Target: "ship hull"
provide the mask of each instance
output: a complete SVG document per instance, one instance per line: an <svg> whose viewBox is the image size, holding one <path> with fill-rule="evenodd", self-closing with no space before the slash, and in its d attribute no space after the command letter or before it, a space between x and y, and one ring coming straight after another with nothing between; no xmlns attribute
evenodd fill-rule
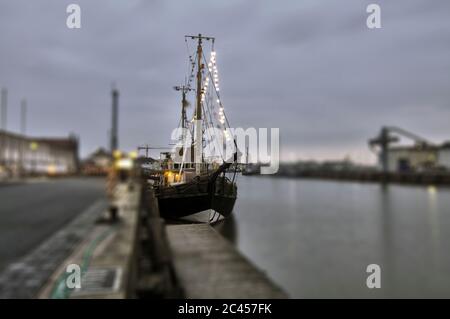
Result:
<svg viewBox="0 0 450 319"><path fill-rule="evenodd" d="M235 196L216 195L212 196L206 192L202 194L162 196L158 196L158 203L161 216L168 219L175 219L195 214L199 212L211 209L221 214L222 216L227 217L232 213L236 199Z"/></svg>
<svg viewBox="0 0 450 319"><path fill-rule="evenodd" d="M211 209L226 217L232 213L237 196L237 187L235 182L230 180L225 175L218 177L222 173L229 167L230 163L225 163L216 171L210 174L202 176L198 176L189 182L177 185L162 186L160 185L155 187L155 194L158 202L160 213L163 218L173 219L187 216Z"/></svg>

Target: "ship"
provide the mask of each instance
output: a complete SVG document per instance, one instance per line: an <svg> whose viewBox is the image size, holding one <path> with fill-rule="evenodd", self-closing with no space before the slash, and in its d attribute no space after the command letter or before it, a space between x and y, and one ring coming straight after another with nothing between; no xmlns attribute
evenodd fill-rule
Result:
<svg viewBox="0 0 450 319"><path fill-rule="evenodd" d="M178 219L197 214L207 212L209 221L225 218L231 215L237 198L237 186L236 181L237 167L237 147L236 142L231 136L229 123L224 111L223 103L219 92L218 75L214 45L215 38L200 35L194 36L185 36L185 41L196 41L196 53L189 56L190 64L190 74L184 85L173 87L182 94L180 129L191 134L182 134L181 141L173 151L161 153L159 171L153 185L161 216L167 219ZM232 158L216 158L208 159L204 153L204 144L207 127L213 127L224 134L224 140L234 146ZM187 100L187 95L191 92L195 93L195 109L192 113L192 118L189 122L187 116L187 110L190 104ZM206 61L204 49L204 41L212 44L210 60ZM195 78L196 82L195 88L191 87Z"/></svg>

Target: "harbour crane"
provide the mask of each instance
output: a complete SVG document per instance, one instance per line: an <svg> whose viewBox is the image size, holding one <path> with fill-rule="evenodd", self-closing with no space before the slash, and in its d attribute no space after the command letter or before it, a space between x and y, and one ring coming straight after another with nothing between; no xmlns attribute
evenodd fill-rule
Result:
<svg viewBox="0 0 450 319"><path fill-rule="evenodd" d="M388 170L388 160L389 144L397 142L400 140L398 135L402 136L414 141L417 147L423 148L434 144L425 139L415 134L401 128L393 126L383 126L378 136L369 140L369 146L373 151L378 145L380 149L378 153L382 167L382 170L385 174ZM397 136L390 134L392 133L396 134Z"/></svg>

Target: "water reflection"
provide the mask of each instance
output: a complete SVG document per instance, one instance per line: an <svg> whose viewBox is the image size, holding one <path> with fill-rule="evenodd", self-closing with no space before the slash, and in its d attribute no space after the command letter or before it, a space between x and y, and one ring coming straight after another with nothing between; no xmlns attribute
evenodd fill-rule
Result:
<svg viewBox="0 0 450 319"><path fill-rule="evenodd" d="M440 266L440 260L439 251L441 250L440 243L440 228L439 217L438 200L437 195L438 197L438 189L434 186L430 186L427 188L428 196L428 221L430 229L431 237L432 254L432 258L434 269L438 269Z"/></svg>
<svg viewBox="0 0 450 319"><path fill-rule="evenodd" d="M231 236L240 250L264 270L293 297L450 297L450 255L442 244L450 239L450 189L444 188L356 183L347 183L328 181L285 179L267 177L242 177L239 181L240 190L231 229ZM379 264L382 269L382 289L370 290L365 285L367 276L366 267L372 263Z"/></svg>
<svg viewBox="0 0 450 319"><path fill-rule="evenodd" d="M238 231L236 223L236 219L234 215L232 213L227 219L221 220L213 224L213 227L223 236L233 244L237 244L238 236Z"/></svg>
<svg viewBox="0 0 450 319"><path fill-rule="evenodd" d="M385 296L393 297L392 294L392 287L395 286L395 279L392 275L395 268L395 255L393 247L394 245L394 239L392 235L392 231L393 215L391 199L389 188L389 184L383 183L380 185L379 192L381 205L380 210L381 223L381 228L379 233L381 237L382 247L382 258L380 264L382 271L382 279L383 289L386 291Z"/></svg>

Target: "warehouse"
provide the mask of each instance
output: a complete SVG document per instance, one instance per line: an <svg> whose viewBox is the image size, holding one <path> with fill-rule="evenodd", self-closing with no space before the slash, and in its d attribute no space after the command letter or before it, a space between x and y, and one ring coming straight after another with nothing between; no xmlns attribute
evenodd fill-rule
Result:
<svg viewBox="0 0 450 319"><path fill-rule="evenodd" d="M450 142L446 142L439 148L438 153L438 165L443 168L450 171Z"/></svg>
<svg viewBox="0 0 450 319"><path fill-rule="evenodd" d="M389 148L387 164L388 162L388 171L393 172L423 172L437 170L443 170L450 171L450 143L446 143L440 146L430 145L425 145L403 146Z"/></svg>
<svg viewBox="0 0 450 319"><path fill-rule="evenodd" d="M23 175L36 174L41 175L46 174L50 175L61 174L71 174L77 172L78 168L78 139L74 136L70 136L66 138L40 138L30 137L6 131L0 130L0 172L2 176L13 177Z"/></svg>
<svg viewBox="0 0 450 319"><path fill-rule="evenodd" d="M433 146L418 146L403 146L393 147L389 149L388 156L388 171L392 172L396 171L398 172L402 172L417 171L415 172L425 171L429 170L435 167L437 163L437 158L438 148Z"/></svg>

